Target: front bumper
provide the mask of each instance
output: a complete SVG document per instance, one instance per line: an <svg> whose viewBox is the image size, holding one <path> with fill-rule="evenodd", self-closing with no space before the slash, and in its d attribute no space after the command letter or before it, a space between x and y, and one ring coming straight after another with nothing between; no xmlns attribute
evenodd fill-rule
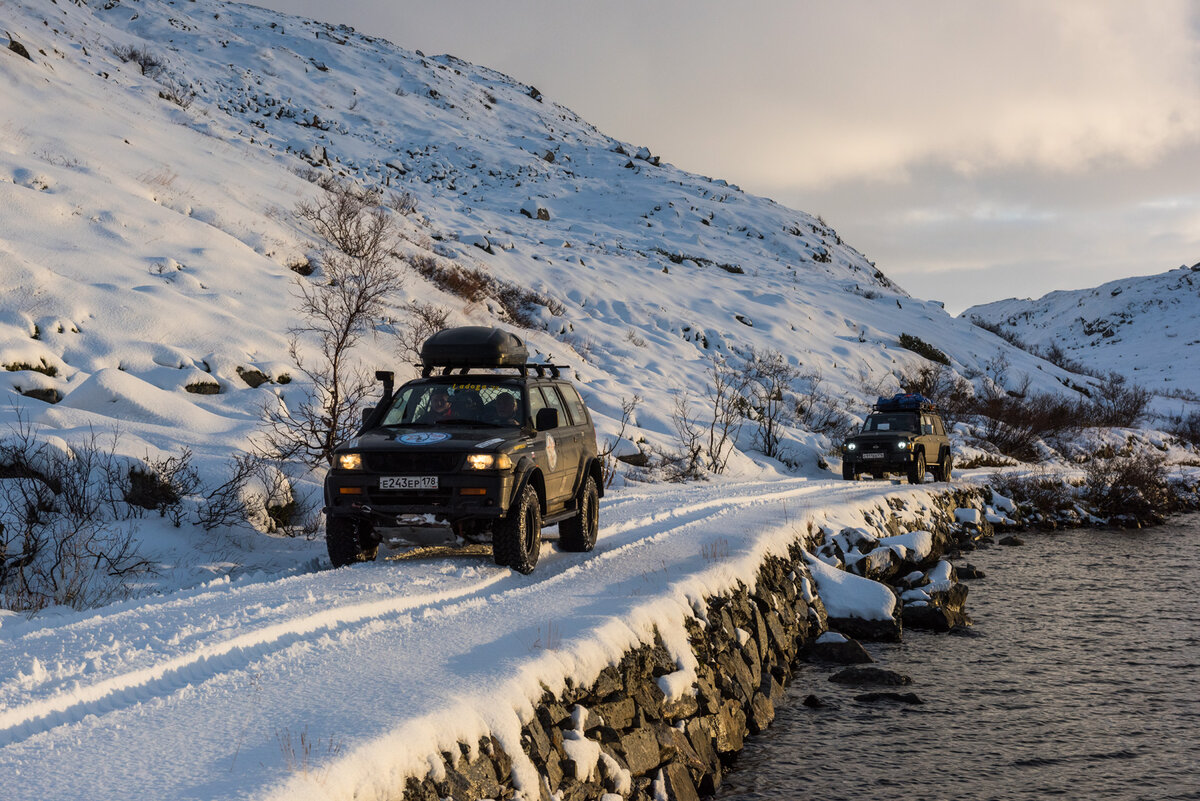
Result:
<svg viewBox="0 0 1200 801"><path fill-rule="evenodd" d="M907 470L913 461L913 451L908 449L893 448L843 450L843 462L848 465L852 465L857 472L891 472Z"/></svg>
<svg viewBox="0 0 1200 801"><path fill-rule="evenodd" d="M374 526L403 525L415 517L451 524L467 520L485 520L503 517L507 512L513 489L514 477L512 472L457 472L437 476L438 487L434 489L400 490L380 489L380 474L337 471L327 476L325 485L326 516L346 516L368 519Z"/></svg>

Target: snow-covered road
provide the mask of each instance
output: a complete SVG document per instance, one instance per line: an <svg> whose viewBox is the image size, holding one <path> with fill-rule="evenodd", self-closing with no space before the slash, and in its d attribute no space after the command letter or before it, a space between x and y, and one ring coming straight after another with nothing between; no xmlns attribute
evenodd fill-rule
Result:
<svg viewBox="0 0 1200 801"><path fill-rule="evenodd" d="M7 623L0 630L0 764L7 799L382 798L406 773L423 770L428 755L457 741L472 742L489 730L511 751L530 704L572 675L586 681L657 628L671 651L684 652L682 620L702 598L753 577L764 552L783 549L806 519L833 525L858 524L856 507L873 506L884 492L923 496L927 490L892 484L787 479L628 488L603 500L600 543L592 554L567 554L546 542L536 573L526 577L493 565L489 555L460 555L386 561L341 570L220 582L162 597L127 602L70 617Z"/></svg>

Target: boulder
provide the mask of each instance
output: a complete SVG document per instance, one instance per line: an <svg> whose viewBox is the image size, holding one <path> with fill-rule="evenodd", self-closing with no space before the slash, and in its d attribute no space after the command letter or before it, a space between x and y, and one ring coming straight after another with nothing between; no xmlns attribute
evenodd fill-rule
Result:
<svg viewBox="0 0 1200 801"><path fill-rule="evenodd" d="M842 684L855 685L873 685L896 686L911 684L911 677L886 669L874 667L851 667L842 670L830 676L829 681Z"/></svg>
<svg viewBox="0 0 1200 801"><path fill-rule="evenodd" d="M859 664L870 663L874 660L862 645L858 641L840 634L829 632L810 644L806 645L802 652L803 658L811 662L816 662L838 664Z"/></svg>

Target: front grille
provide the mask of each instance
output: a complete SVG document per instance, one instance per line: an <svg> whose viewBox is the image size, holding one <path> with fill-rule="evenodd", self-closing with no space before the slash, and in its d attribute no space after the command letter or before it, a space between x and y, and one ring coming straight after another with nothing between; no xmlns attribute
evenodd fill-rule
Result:
<svg viewBox="0 0 1200 801"><path fill-rule="evenodd" d="M366 469L371 472L392 475L426 475L441 474L453 471L457 468L462 458L461 454L438 452L391 452L363 453Z"/></svg>

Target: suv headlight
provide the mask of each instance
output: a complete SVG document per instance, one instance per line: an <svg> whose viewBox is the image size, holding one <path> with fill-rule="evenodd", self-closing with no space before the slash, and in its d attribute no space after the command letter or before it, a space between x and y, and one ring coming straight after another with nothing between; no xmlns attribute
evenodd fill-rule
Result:
<svg viewBox="0 0 1200 801"><path fill-rule="evenodd" d="M855 451L857 448L857 444L852 442L845 444L846 450L851 451Z"/></svg>
<svg viewBox="0 0 1200 801"><path fill-rule="evenodd" d="M909 443L904 441L897 443L898 449L905 450L909 448Z"/></svg>
<svg viewBox="0 0 1200 801"><path fill-rule="evenodd" d="M510 457L506 454L485 454L469 454L467 457L467 468L477 470L488 470L495 469L502 470L512 468L512 463Z"/></svg>
<svg viewBox="0 0 1200 801"><path fill-rule="evenodd" d="M354 453L337 454L336 461L337 467L344 470L363 470L362 454Z"/></svg>

